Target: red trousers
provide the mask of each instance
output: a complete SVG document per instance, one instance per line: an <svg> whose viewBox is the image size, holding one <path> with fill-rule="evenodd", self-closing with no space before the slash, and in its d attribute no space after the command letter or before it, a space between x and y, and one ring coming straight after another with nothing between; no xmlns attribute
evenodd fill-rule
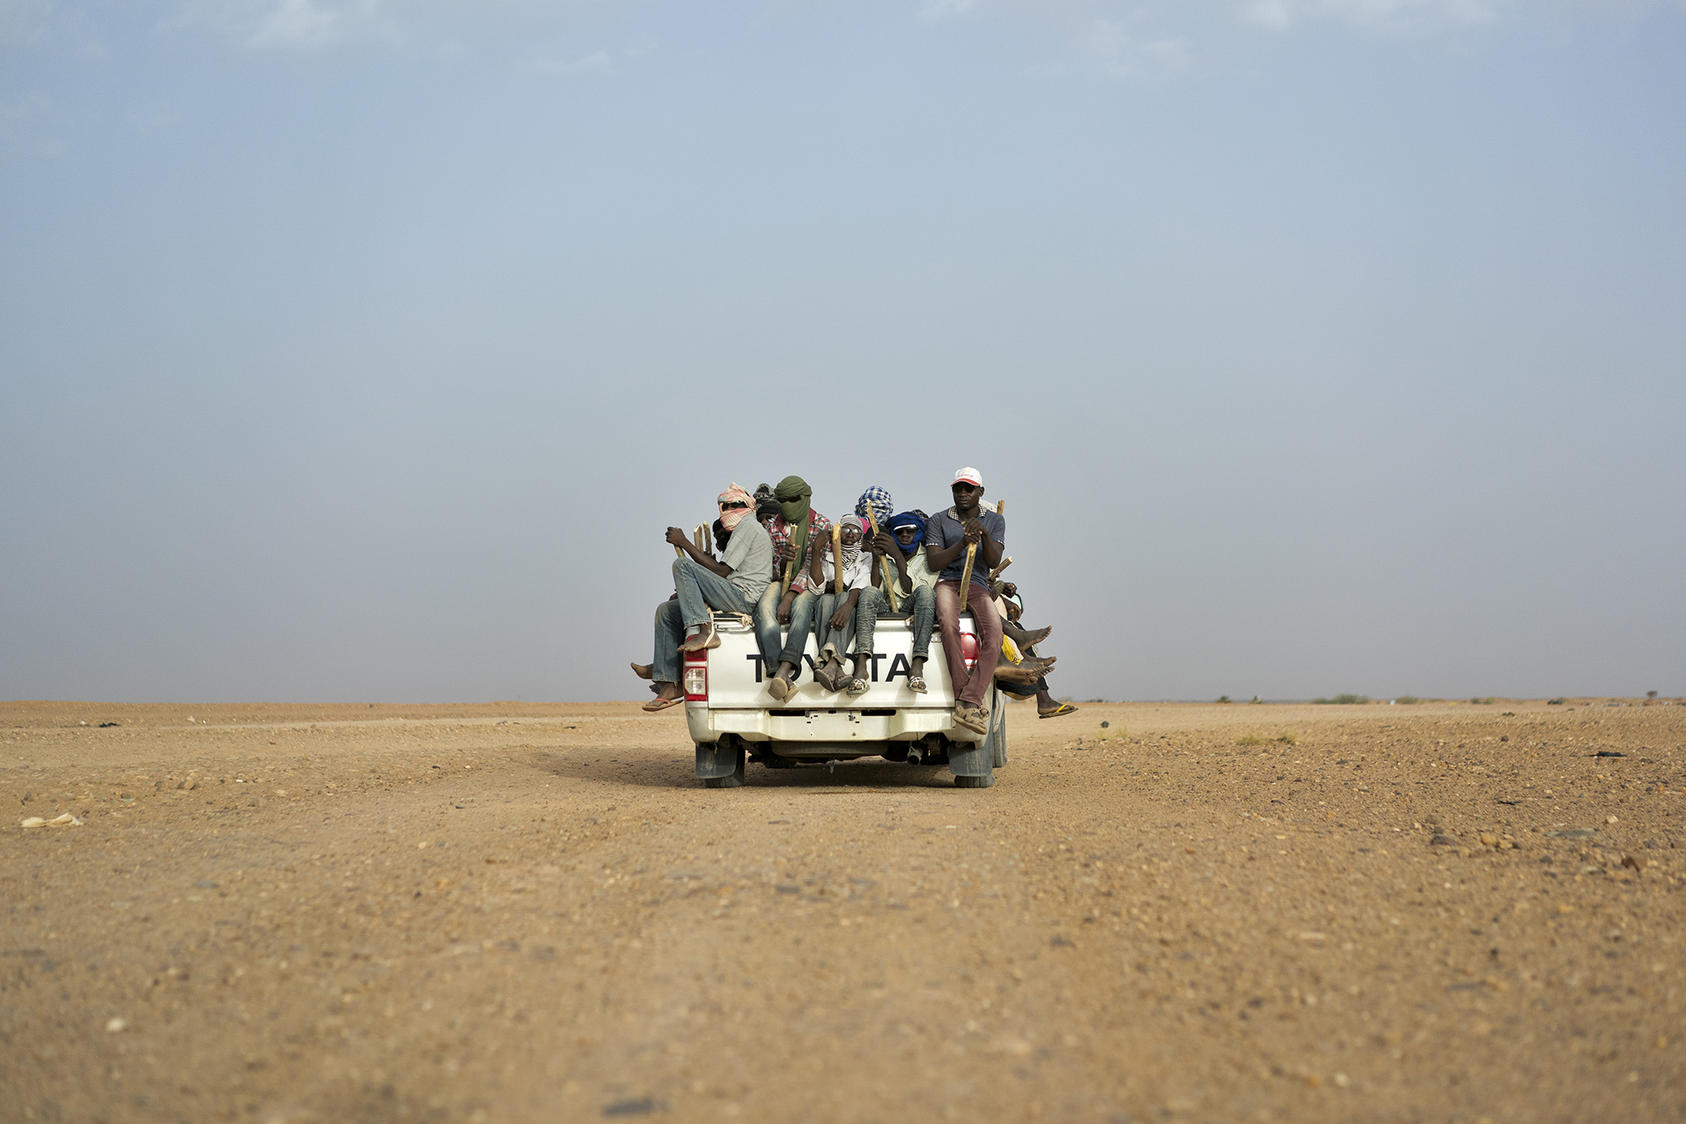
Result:
<svg viewBox="0 0 1686 1124"><path fill-rule="evenodd" d="M960 607L959 581L939 581L935 588L936 615L946 662L957 698L969 704L981 706L990 686L1001 649L1002 633L1001 623L986 587L973 582L968 589L967 607L973 612L979 645L975 669L968 673L961 646L959 621Z"/></svg>

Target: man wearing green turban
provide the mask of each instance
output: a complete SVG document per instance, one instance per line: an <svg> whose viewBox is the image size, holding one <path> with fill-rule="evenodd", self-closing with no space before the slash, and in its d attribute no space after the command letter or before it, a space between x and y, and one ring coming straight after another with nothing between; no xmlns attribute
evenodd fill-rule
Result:
<svg viewBox="0 0 1686 1124"><path fill-rule="evenodd" d="M826 541L832 522L810 507L812 488L800 476L790 475L779 482L772 493L779 510L768 526L774 553L773 578L757 604L754 616L758 640L771 694L781 701L790 693L793 680L799 675L818 592L807 590L808 552L812 544ZM789 625L788 638L781 639L781 625ZM788 674L780 678L773 673L782 667Z"/></svg>

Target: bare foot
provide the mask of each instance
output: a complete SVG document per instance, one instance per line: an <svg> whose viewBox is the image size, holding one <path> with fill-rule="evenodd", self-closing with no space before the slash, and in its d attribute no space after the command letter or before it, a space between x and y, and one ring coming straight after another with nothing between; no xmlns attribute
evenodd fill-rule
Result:
<svg viewBox="0 0 1686 1124"><path fill-rule="evenodd" d="M1033 685L1041 679L1042 671L1017 665L1007 664L1000 664L994 671L995 680L1002 683L1029 686Z"/></svg>
<svg viewBox="0 0 1686 1124"><path fill-rule="evenodd" d="M679 651L693 652L720 647L720 641L711 623L701 626L699 631L683 640L679 646Z"/></svg>

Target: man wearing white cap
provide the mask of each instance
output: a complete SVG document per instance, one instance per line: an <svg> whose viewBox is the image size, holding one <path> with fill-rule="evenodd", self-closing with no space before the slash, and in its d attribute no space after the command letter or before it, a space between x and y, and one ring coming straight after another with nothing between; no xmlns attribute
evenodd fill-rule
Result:
<svg viewBox="0 0 1686 1124"><path fill-rule="evenodd" d="M981 472L969 465L956 470L952 484L953 507L932 516L926 524L926 562L940 576L936 588L936 614L949 674L957 697L955 723L979 733L987 733L988 710L982 704L993 677L993 656L1001 647L1001 623L990 597L988 574L1000 563L1005 539L1005 518L997 512L979 509L984 490ZM959 615L964 607L972 610L981 654L974 670L968 673L961 648ZM967 543L977 546L968 590L960 590Z"/></svg>

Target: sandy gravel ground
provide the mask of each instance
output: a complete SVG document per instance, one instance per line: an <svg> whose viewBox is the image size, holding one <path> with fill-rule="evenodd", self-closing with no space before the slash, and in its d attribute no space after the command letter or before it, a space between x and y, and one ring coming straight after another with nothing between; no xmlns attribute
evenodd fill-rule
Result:
<svg viewBox="0 0 1686 1124"><path fill-rule="evenodd" d="M1055 722L1015 705L1009 720L1011 761L992 790L954 790L948 771L875 762L773 772L751 765L746 789L706 790L695 780L682 718L621 704L358 706L0 704L0 1067L0 1119L54 1121L979 1120L1660 1121L1686 1119L1686 958L1682 957L1686 707L1576 701L1402 706L1092 705ZM21 827L69 812L82 824Z"/></svg>

